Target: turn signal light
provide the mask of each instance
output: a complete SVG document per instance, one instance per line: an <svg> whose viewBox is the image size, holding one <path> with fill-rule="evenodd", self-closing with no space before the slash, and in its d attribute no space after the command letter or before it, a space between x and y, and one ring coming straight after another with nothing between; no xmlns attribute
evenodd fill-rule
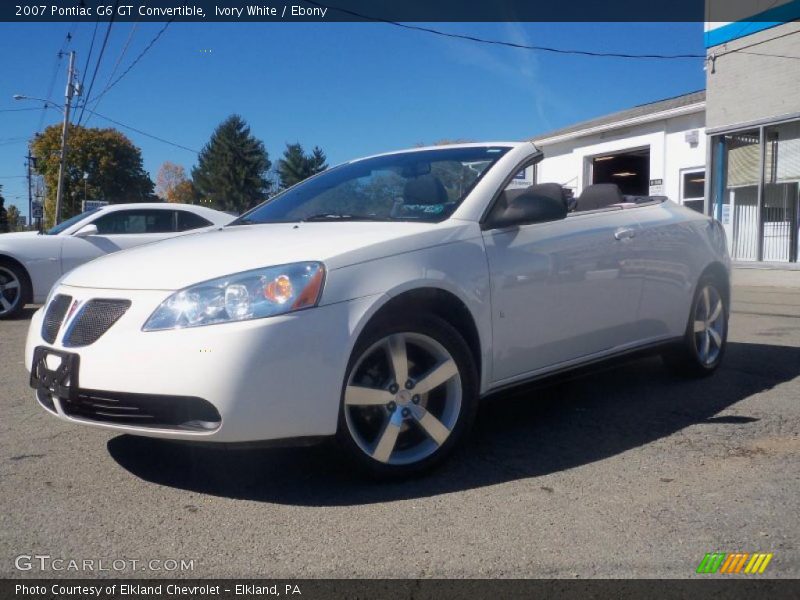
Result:
<svg viewBox="0 0 800 600"><path fill-rule="evenodd" d="M285 275L280 275L268 283L264 288L264 297L277 304L284 304L293 296L293 288L292 283L289 277Z"/></svg>

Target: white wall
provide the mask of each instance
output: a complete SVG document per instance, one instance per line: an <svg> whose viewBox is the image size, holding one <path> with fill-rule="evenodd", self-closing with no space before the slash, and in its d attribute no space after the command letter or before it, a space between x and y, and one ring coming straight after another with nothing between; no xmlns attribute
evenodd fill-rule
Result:
<svg viewBox="0 0 800 600"><path fill-rule="evenodd" d="M537 182L556 182L575 190L576 196L589 182L589 165L593 157L611 154L627 150L650 147L650 179L663 179L663 194L676 201L680 200L681 170L704 166L706 158L706 139L704 127L705 114L700 112L592 135L563 142L541 146L546 157L538 166ZM698 130L698 143L692 146L685 141L685 133L693 130Z"/></svg>

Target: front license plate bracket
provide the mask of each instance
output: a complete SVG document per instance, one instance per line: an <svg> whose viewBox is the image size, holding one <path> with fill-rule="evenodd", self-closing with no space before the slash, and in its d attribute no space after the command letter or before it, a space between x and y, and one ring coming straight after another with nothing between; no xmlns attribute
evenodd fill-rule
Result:
<svg viewBox="0 0 800 600"><path fill-rule="evenodd" d="M79 355L61 351L42 346L35 347L30 378L30 386L38 391L64 399L75 400L78 392ZM52 370L48 364L48 357L58 357L61 362Z"/></svg>

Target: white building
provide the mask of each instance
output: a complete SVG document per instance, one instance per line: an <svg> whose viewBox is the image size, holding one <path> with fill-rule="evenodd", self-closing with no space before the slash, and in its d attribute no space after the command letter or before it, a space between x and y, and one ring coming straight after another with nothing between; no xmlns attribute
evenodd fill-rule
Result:
<svg viewBox="0 0 800 600"><path fill-rule="evenodd" d="M706 163L705 92L700 91L681 96L639 106L534 137L533 142L543 150L545 158L537 167L536 182L557 182L573 190L576 196L588 185L596 183L617 183L623 194L642 195L663 195L703 212Z"/></svg>

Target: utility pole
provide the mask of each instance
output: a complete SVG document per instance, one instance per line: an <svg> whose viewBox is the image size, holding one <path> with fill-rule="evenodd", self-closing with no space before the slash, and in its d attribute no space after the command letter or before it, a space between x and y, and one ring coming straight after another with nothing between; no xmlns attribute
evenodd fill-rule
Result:
<svg viewBox="0 0 800 600"><path fill-rule="evenodd" d="M28 214L29 226L33 225L32 208L32 191L31 170L31 166L33 158L30 153L30 148L26 157L27 163L27 181L28 193L29 207Z"/></svg>
<svg viewBox="0 0 800 600"><path fill-rule="evenodd" d="M71 103L72 97L79 94L74 85L75 68L74 70L75 51L71 51L69 55L68 77L65 95L64 118L62 131L61 146L55 212L55 224L61 223L61 215L66 158L67 150L68 128L69 124Z"/></svg>

